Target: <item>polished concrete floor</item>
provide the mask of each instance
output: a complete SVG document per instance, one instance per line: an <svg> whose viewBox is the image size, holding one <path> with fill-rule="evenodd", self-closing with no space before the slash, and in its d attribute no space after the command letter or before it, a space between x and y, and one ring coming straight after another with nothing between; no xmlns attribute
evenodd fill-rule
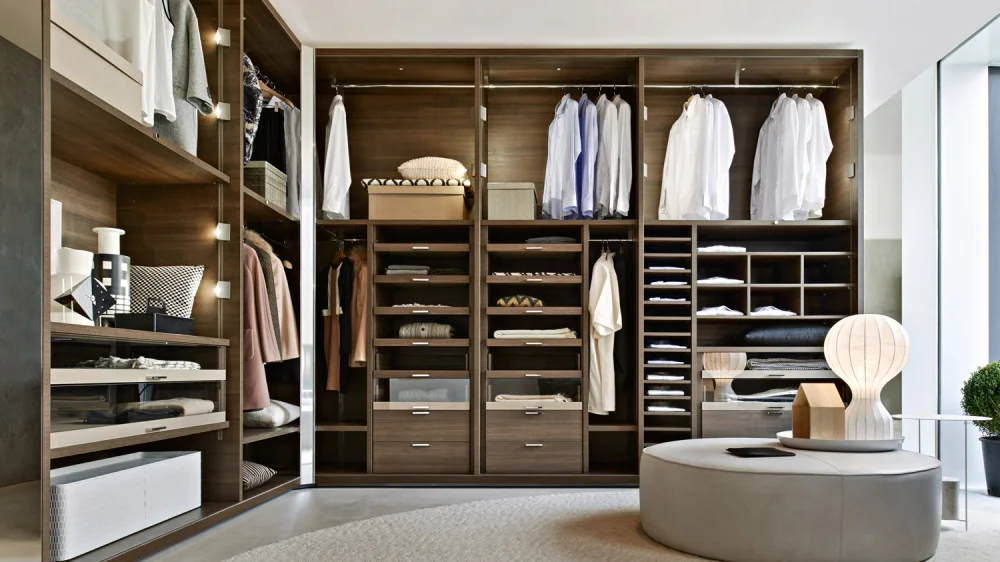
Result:
<svg viewBox="0 0 1000 562"><path fill-rule="evenodd" d="M282 496L147 559L156 562L218 562L254 548L312 531L379 516L425 508L476 501L557 493L570 493L582 490L564 488L552 489L412 488L320 488L293 491Z"/></svg>

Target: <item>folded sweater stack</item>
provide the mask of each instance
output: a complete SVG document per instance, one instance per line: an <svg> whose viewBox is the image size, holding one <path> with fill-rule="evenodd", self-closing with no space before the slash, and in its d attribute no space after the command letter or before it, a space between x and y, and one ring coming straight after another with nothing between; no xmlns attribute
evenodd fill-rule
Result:
<svg viewBox="0 0 1000 562"><path fill-rule="evenodd" d="M537 330L524 329L498 330L494 331L494 338L499 339L522 339L526 338L541 339L575 339L578 337L576 332L567 328L561 329Z"/></svg>
<svg viewBox="0 0 1000 562"><path fill-rule="evenodd" d="M430 267L423 265L391 265L387 267L386 274L389 275L426 275L430 273Z"/></svg>

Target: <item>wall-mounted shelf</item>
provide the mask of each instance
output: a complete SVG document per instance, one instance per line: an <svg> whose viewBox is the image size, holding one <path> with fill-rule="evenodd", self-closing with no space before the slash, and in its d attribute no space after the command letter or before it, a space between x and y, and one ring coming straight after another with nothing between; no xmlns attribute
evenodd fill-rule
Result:
<svg viewBox="0 0 1000 562"><path fill-rule="evenodd" d="M51 338L126 342L139 344L154 345L213 346L220 347L225 347L229 345L228 339L144 331L60 323L51 323Z"/></svg>
<svg viewBox="0 0 1000 562"><path fill-rule="evenodd" d="M242 187L243 198L244 222L249 225L255 225L277 223L286 223L290 225L297 224L299 220L286 211L283 206L279 206L267 201L264 197L246 187Z"/></svg>
<svg viewBox="0 0 1000 562"><path fill-rule="evenodd" d="M469 339L419 339L397 338L376 338L374 341L374 347L378 348L387 347L406 347L410 348L431 347L469 347Z"/></svg>
<svg viewBox="0 0 1000 562"><path fill-rule="evenodd" d="M428 307L406 307L376 306L374 309L374 316L468 316L470 311L469 307L454 307L450 306Z"/></svg>
<svg viewBox="0 0 1000 562"><path fill-rule="evenodd" d="M51 457L58 458L87 453L138 445L229 428L229 422L225 421L225 412L214 413L152 421L106 426L88 426L80 429L81 424L53 424L50 437Z"/></svg>
<svg viewBox="0 0 1000 562"><path fill-rule="evenodd" d="M469 275L375 275L374 280L375 284L394 285L467 285L470 279Z"/></svg>
<svg viewBox="0 0 1000 562"><path fill-rule="evenodd" d="M207 382L216 381L224 381L226 377L226 371L221 369L185 370L141 369L122 369L52 368L50 378L52 385L93 385L143 383Z"/></svg>
<svg viewBox="0 0 1000 562"><path fill-rule="evenodd" d="M291 434L299 433L299 426L295 425L291 425L273 428L243 428L242 444L244 445Z"/></svg>
<svg viewBox="0 0 1000 562"><path fill-rule="evenodd" d="M487 347L522 347L526 348L539 347L544 347L548 348L557 347L582 347L582 339L537 338L539 339L524 338L512 339L501 339L491 338L487 340Z"/></svg>

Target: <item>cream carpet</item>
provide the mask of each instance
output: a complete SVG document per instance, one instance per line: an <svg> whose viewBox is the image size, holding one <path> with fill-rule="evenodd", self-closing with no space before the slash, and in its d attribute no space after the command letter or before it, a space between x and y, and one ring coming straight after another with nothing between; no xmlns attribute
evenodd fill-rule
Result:
<svg viewBox="0 0 1000 562"><path fill-rule="evenodd" d="M673 562L705 559L671 550L647 538L639 525L638 490L564 494L485 501L433 508L368 519L310 533L262 547L232 558L227 562L254 562L280 560L311 561L442 561L583 561L627 560L631 562ZM934 562L971 562L995 560L1000 544L1000 523L992 513L976 511L970 512L972 523L968 533L952 522L943 524L941 540Z"/></svg>

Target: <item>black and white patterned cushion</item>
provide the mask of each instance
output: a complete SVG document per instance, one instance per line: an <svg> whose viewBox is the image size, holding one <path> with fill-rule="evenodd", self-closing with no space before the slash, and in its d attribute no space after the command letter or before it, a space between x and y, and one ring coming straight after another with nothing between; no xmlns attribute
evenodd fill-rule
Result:
<svg viewBox="0 0 1000 562"><path fill-rule="evenodd" d="M195 296L202 279L205 266L176 266L156 267L138 266L132 265L131 270L131 313L146 313L147 298L156 297L165 301L167 315L187 318L191 317Z"/></svg>
<svg viewBox="0 0 1000 562"><path fill-rule="evenodd" d="M242 461L242 482L243 490L247 491L257 487L265 483L276 475L276 471L263 465L247 461Z"/></svg>

